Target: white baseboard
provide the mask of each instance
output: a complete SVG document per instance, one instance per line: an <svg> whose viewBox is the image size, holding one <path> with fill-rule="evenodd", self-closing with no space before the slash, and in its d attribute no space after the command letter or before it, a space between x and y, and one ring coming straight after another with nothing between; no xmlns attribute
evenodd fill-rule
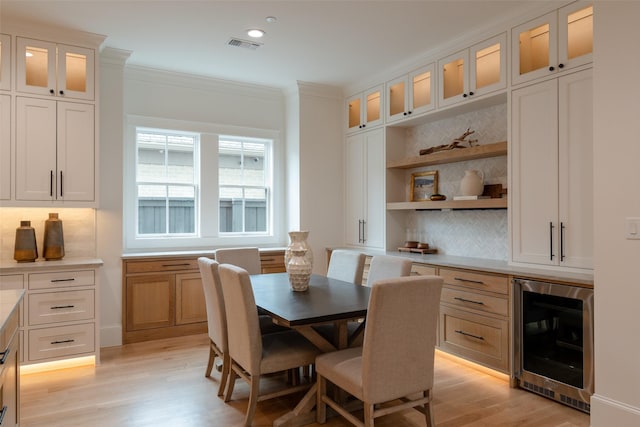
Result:
<svg viewBox="0 0 640 427"><path fill-rule="evenodd" d="M590 399L591 410L590 413L590 423L591 427L609 427L613 426L620 427L635 427L640 426L640 408L631 406L627 404L613 400L601 395L595 394Z"/></svg>
<svg viewBox="0 0 640 427"><path fill-rule="evenodd" d="M122 345L122 327L119 325L113 325L115 326L102 327L100 331L100 347L107 347L118 346Z"/></svg>

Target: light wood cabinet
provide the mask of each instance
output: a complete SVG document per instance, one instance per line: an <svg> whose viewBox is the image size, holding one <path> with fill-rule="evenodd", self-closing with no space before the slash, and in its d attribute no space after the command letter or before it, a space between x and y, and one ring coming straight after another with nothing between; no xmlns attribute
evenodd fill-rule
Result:
<svg viewBox="0 0 640 427"><path fill-rule="evenodd" d="M16 201L48 201L93 202L95 198L95 149L94 106L89 104L71 103L45 99L17 97L16 113L17 117L16 142Z"/></svg>
<svg viewBox="0 0 640 427"><path fill-rule="evenodd" d="M387 95L386 120L387 124L404 119L418 116L435 108L435 65L433 63L415 70L408 74L387 82L385 86Z"/></svg>
<svg viewBox="0 0 640 427"><path fill-rule="evenodd" d="M583 2L575 2L560 9L522 24L512 29L512 84L516 85L592 62L593 42L593 7L591 3Z"/></svg>
<svg viewBox="0 0 640 427"><path fill-rule="evenodd" d="M12 167L11 154L11 131L12 127L11 118L11 96L0 94L0 200L11 200L11 184L13 180L11 176Z"/></svg>
<svg viewBox="0 0 640 427"><path fill-rule="evenodd" d="M4 426L15 426L19 424L20 405L19 384L19 363L20 343L18 330L20 309L16 306L0 330L0 405L0 424Z"/></svg>
<svg viewBox="0 0 640 427"><path fill-rule="evenodd" d="M383 124L383 118L382 113L384 106L384 97L383 86L379 85L349 97L346 102L347 128L347 132L352 132L361 130Z"/></svg>
<svg viewBox="0 0 640 427"><path fill-rule="evenodd" d="M592 113L593 103L592 70L588 69L512 91L512 155L511 159L512 217L512 260L518 262L588 269L592 268L593 248L593 144Z"/></svg>
<svg viewBox="0 0 640 427"><path fill-rule="evenodd" d="M0 34L0 90L10 90L11 86L11 37L6 34Z"/></svg>
<svg viewBox="0 0 640 427"><path fill-rule="evenodd" d="M69 98L90 100L94 100L95 70L95 50L87 48L17 37L17 88L18 92Z"/></svg>

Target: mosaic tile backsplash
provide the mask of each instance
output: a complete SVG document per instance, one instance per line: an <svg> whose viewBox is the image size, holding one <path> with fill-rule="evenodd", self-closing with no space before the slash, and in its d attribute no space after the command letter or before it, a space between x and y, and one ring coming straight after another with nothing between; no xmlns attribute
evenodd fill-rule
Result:
<svg viewBox="0 0 640 427"><path fill-rule="evenodd" d="M506 209L493 210L435 211L410 212L407 216L407 235L414 234L416 239L427 242L442 254L503 260L508 260L508 218ZM423 149L449 143L455 138L460 136L469 128L476 131L465 139L478 139L478 145L494 143L507 140L507 107L505 103L407 129L406 140L406 157L415 156ZM460 193L460 182L466 170L471 169L481 170L484 174L484 184L502 184L503 188L507 188L507 155L498 157L431 166L420 170L437 170L439 181L438 192L447 196L448 201ZM411 171L406 175L409 181Z"/></svg>

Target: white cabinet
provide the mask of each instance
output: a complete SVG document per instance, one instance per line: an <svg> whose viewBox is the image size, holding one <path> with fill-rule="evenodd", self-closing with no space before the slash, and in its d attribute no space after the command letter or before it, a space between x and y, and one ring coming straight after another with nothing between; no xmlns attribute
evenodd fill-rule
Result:
<svg viewBox="0 0 640 427"><path fill-rule="evenodd" d="M11 86L11 36L4 34L0 34L0 90L10 90Z"/></svg>
<svg viewBox="0 0 640 427"><path fill-rule="evenodd" d="M346 143L346 217L345 224L346 244L356 246L363 246L375 248L384 248L385 219L385 193L384 188L385 158L384 129L376 129L375 130L361 133L348 137Z"/></svg>
<svg viewBox="0 0 640 427"><path fill-rule="evenodd" d="M592 61L593 42L593 7L590 3L582 2L576 2L550 13L520 25L512 29L512 84L519 84L578 66L587 64Z"/></svg>
<svg viewBox="0 0 640 427"><path fill-rule="evenodd" d="M0 95L0 200L11 200L11 182L12 184L11 173L12 166L11 157L11 97L8 95Z"/></svg>
<svg viewBox="0 0 640 427"><path fill-rule="evenodd" d="M469 48L443 58L438 61L439 107L445 106L476 98L495 91L506 88L506 34L504 33L488 39Z"/></svg>
<svg viewBox="0 0 640 427"><path fill-rule="evenodd" d="M90 104L59 102L54 100L18 97L16 112L17 118L16 141L16 201L52 201L92 202L95 198L95 149L94 106Z"/></svg>
<svg viewBox="0 0 640 427"><path fill-rule="evenodd" d="M588 269L592 268L593 242L593 142L592 116L593 102L592 70L588 69L512 91L511 174L511 196L510 211L512 215L512 261L518 262Z"/></svg>
<svg viewBox="0 0 640 427"><path fill-rule="evenodd" d="M27 93L88 100L94 100L95 66L95 51L91 49L17 37L17 91Z"/></svg>
<svg viewBox="0 0 640 427"><path fill-rule="evenodd" d="M347 98L346 106L347 122L347 131L352 132L361 130L383 124L382 110L384 105L383 92L383 86L379 85Z"/></svg>
<svg viewBox="0 0 640 427"><path fill-rule="evenodd" d="M387 104L386 113L386 122L390 123L407 118L414 117L435 108L435 64L430 64L408 74L390 81L386 83Z"/></svg>

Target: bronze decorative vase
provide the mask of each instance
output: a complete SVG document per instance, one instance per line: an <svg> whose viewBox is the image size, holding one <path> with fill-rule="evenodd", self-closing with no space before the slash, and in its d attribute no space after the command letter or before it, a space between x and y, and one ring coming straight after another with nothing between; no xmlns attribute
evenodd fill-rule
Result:
<svg viewBox="0 0 640 427"><path fill-rule="evenodd" d="M20 221L20 227L16 228L16 233L14 251L14 259L18 262L33 262L38 258L38 254L35 233L30 221Z"/></svg>
<svg viewBox="0 0 640 427"><path fill-rule="evenodd" d="M63 258L65 253L64 250L64 243L62 222L58 217L58 213L49 213L49 219L45 220L45 225L43 249L43 257L47 260L59 260Z"/></svg>

